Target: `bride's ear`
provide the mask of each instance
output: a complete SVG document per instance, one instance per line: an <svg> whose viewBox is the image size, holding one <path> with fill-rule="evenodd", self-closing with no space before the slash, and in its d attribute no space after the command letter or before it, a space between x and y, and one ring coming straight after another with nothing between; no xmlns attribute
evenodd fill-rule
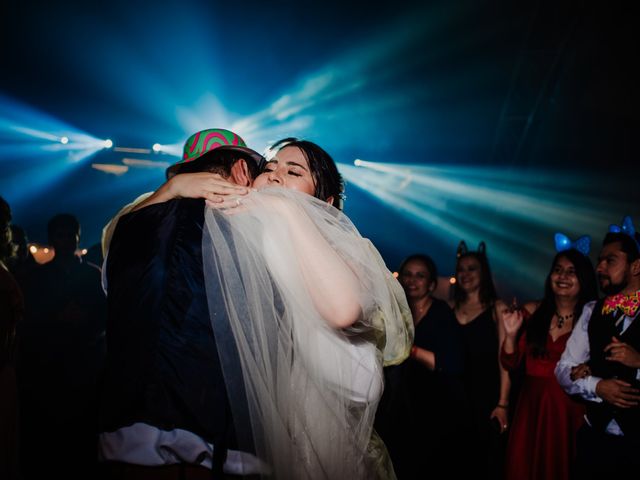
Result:
<svg viewBox="0 0 640 480"><path fill-rule="evenodd" d="M325 201L329 204L333 206L334 204L334 196L329 196L331 197L328 197Z"/></svg>
<svg viewBox="0 0 640 480"><path fill-rule="evenodd" d="M234 183L238 185L247 187L251 186L252 180L249 174L247 165L245 159L239 159L232 165L231 169L230 180Z"/></svg>

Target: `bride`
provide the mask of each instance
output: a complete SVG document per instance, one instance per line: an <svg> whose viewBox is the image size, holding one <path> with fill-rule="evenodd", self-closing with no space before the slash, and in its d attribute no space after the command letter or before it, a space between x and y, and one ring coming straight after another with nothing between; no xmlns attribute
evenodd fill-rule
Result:
<svg viewBox="0 0 640 480"><path fill-rule="evenodd" d="M270 467L273 479L351 479L396 478L385 446L373 430L374 415L383 389L383 366L401 363L408 355L413 339L413 322L402 288L385 266L375 247L361 235L341 210L342 181L332 158L315 143L287 138L272 147L263 171L254 181L252 191L244 196L226 196L223 203L208 201L203 236L203 263L211 313L221 291L229 322L211 318L237 432L252 432L238 440L240 449L253 452ZM189 182L203 173L173 176L173 190L180 196L194 196Z"/></svg>

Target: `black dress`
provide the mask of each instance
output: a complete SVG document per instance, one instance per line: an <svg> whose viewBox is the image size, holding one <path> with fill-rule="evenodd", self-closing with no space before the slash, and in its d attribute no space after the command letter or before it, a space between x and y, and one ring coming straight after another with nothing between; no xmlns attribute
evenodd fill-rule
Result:
<svg viewBox="0 0 640 480"><path fill-rule="evenodd" d="M469 452L473 455L474 460L469 464L474 471L477 478L501 478L503 474L503 460L506 437L498 432L499 425L493 425L489 416L499 402L500 392L500 373L498 353L498 336L497 325L493 318L492 308L488 308L467 324L461 326L465 355L464 383L470 408L471 418L467 434Z"/></svg>
<svg viewBox="0 0 640 480"><path fill-rule="evenodd" d="M452 463L457 447L468 421L462 376L464 369L464 353L461 330L450 307L443 300L433 299L432 305L415 327L414 345L433 352L435 356L435 369L431 370L416 360L409 358L400 366L387 368L385 392L381 405L380 421L376 428L387 446L393 461L398 479L420 479L430 477L435 472L447 471L449 475L455 473L460 462Z"/></svg>

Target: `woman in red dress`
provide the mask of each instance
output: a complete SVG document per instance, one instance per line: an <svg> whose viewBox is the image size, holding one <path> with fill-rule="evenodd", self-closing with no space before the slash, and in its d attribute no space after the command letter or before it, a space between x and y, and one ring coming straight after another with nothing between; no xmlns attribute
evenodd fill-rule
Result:
<svg viewBox="0 0 640 480"><path fill-rule="evenodd" d="M524 309L505 312L503 319L505 337L501 350L501 364L508 370L515 370L524 361L525 374L514 414L507 448L506 467L506 479L543 479L568 480L570 476L570 466L575 454L575 435L583 420L584 408L582 404L568 396L560 387L554 374L554 368L564 349L573 327L585 303L596 298L596 282L593 267L588 256L573 248L559 252L555 257L545 283L545 295L541 302L525 304Z"/></svg>

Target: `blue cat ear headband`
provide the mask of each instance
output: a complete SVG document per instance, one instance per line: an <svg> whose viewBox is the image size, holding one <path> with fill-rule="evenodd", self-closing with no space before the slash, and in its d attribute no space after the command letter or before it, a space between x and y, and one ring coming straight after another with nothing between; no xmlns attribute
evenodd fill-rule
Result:
<svg viewBox="0 0 640 480"><path fill-rule="evenodd" d="M569 237L561 233L556 233L554 238L555 240L555 247L557 252L561 252L572 248L578 251L584 255L588 256L590 250L591 240L590 236L586 235L580 237L573 243Z"/></svg>
<svg viewBox="0 0 640 480"><path fill-rule="evenodd" d="M608 231L612 233L623 233L629 235L636 243L640 251L640 243L636 236L636 232L632 220L630 216L624 216L621 227L615 224L610 224Z"/></svg>

